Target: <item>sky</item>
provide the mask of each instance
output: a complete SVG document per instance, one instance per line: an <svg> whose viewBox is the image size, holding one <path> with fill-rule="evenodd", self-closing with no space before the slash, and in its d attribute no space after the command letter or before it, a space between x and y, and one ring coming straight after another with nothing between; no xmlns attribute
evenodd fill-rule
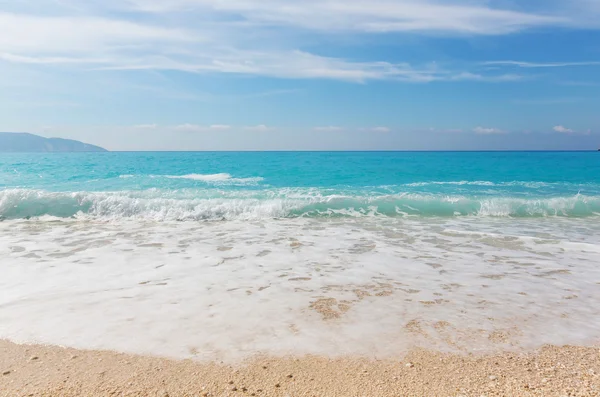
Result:
<svg viewBox="0 0 600 397"><path fill-rule="evenodd" d="M44 136L76 139L115 150L593 150L600 148L600 0L137 0L0 0L0 131L37 133Z"/></svg>

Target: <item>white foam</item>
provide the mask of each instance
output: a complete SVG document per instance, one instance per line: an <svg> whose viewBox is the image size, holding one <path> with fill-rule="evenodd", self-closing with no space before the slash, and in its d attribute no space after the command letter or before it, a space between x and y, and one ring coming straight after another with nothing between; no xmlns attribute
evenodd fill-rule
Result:
<svg viewBox="0 0 600 397"><path fill-rule="evenodd" d="M0 285L0 337L23 342L37 342L184 358L238 360L259 353L282 355L287 354L360 355L380 357L398 355L415 346L444 350L481 351L510 347L492 343L487 337L492 330L511 331L514 348L535 348L545 344L591 344L599 341L600 317L600 252L598 245L600 223L575 219L411 219L363 217L348 219L297 219L213 222L151 222L121 219L114 223L82 220L0 221L0 255L2 262ZM323 298L347 302L349 310L336 319L326 321L310 304ZM411 333L408 324L418 324L424 333ZM439 320L452 325L444 330L434 327ZM354 290L368 292L359 299Z"/></svg>
<svg viewBox="0 0 600 397"><path fill-rule="evenodd" d="M404 186L417 187L422 187L432 185L446 185L461 186L465 185L482 186L497 186L497 184L493 182L487 181L430 181L428 182L418 182L405 184Z"/></svg>
<svg viewBox="0 0 600 397"><path fill-rule="evenodd" d="M291 189L225 190L213 187L207 188L174 190L152 189L140 191L93 192L56 192L22 189L0 190L0 218L13 219L48 215L67 218L72 217L101 220L130 219L161 221L204 220L236 220L266 219L303 216L308 217L322 216L347 217L412 215L419 216L539 217L586 217L595 216L600 208L600 197L579 195L571 197L559 197L542 199L509 197L487 198L473 198L458 196L408 194L384 195L343 195L315 189Z"/></svg>
<svg viewBox="0 0 600 397"><path fill-rule="evenodd" d="M582 183L552 182L528 181L507 181L503 182L481 181L470 181L465 180L461 181L433 181L409 183L403 185L403 186L416 187L424 187L434 185L467 186L496 187L523 187L533 189L537 189L546 187L559 186L563 187L568 186L576 187L577 186L597 186L596 184Z"/></svg>
<svg viewBox="0 0 600 397"><path fill-rule="evenodd" d="M185 179L206 182L218 182L222 183L226 182L234 184L255 184L260 182L265 179L261 177L241 178L233 178L230 174L226 173L221 173L217 174L199 174L175 175L167 175L163 177L173 179Z"/></svg>

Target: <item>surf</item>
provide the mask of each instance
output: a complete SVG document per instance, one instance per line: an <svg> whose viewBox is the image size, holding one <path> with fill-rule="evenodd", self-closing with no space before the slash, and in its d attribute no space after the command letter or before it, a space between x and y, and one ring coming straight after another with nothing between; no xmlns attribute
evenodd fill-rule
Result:
<svg viewBox="0 0 600 397"><path fill-rule="evenodd" d="M5 219L23 219L50 216L59 218L96 219L106 220L133 219L164 221L241 220L309 217L314 218L387 217L510 217L520 218L569 217L575 218L600 216L600 197L581 195L554 197L549 198L497 197L490 196L480 197L406 193L386 195L362 194L332 194L326 189L275 189L252 191L237 190L225 191L214 189L188 189L176 190L150 189L142 191L86 192L56 192L26 189L9 189L0 191L0 218Z"/></svg>

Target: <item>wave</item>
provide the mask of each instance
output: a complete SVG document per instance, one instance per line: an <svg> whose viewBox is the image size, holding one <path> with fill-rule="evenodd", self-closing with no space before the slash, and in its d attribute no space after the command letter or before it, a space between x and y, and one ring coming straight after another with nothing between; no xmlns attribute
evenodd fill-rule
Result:
<svg viewBox="0 0 600 397"><path fill-rule="evenodd" d="M185 179L206 182L224 182L236 184L253 184L258 183L265 180L261 177L239 178L233 178L230 174L226 173L220 173L218 174L191 174L179 176L166 175L165 178L174 179Z"/></svg>
<svg viewBox="0 0 600 397"><path fill-rule="evenodd" d="M176 175L155 175L139 176L142 177L147 177L155 179L157 178L178 179L197 181L215 184L239 184L237 185L256 184L265 180L261 177L235 178L231 175L227 173L219 173L217 174L198 174ZM119 175L119 178L124 179L134 178L137 175Z"/></svg>
<svg viewBox="0 0 600 397"><path fill-rule="evenodd" d="M419 187L447 185L454 186L471 186L494 187L522 187L534 189L537 189L545 187L558 186L564 187L565 186L586 186L591 184L575 184L563 182L549 182L527 181L494 182L490 181L429 181L427 182L422 182L408 183L401 186L410 187Z"/></svg>
<svg viewBox="0 0 600 397"><path fill-rule="evenodd" d="M407 216L446 217L472 216L487 217L581 217L600 216L600 197L579 195L568 197L542 198L538 199L509 197L482 198L472 197L406 194L386 195L352 195L320 194L318 189L291 190L285 189L250 192L237 191L227 192L207 189L203 190L168 190L152 189L144 191L118 192L55 192L21 189L0 190L0 219L18 219L48 216L63 218L100 219L112 220L125 219L140 219L161 221L174 220L184 221L195 220L240 220L305 217L351 217L374 216L399 217Z"/></svg>
<svg viewBox="0 0 600 397"><path fill-rule="evenodd" d="M231 180L232 176L227 173L221 173L217 174L191 174L179 176L174 176L168 175L164 177L172 179L187 179L207 182L222 181Z"/></svg>

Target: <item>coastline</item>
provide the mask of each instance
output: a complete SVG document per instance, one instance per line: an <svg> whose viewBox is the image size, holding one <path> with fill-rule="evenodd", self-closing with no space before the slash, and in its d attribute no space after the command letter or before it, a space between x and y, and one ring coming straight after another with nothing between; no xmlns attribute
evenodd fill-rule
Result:
<svg viewBox="0 0 600 397"><path fill-rule="evenodd" d="M535 352L523 353L510 352L483 356L447 354L423 350L413 350L401 359L376 360L357 357L335 358L310 356L300 357L257 357L234 366L215 362L197 362L189 360L174 360L104 351L89 351L51 346L21 345L0 339L0 397L33 396L157 396L161 397L192 396L418 396L595 396L600 395L600 347L546 346Z"/></svg>

